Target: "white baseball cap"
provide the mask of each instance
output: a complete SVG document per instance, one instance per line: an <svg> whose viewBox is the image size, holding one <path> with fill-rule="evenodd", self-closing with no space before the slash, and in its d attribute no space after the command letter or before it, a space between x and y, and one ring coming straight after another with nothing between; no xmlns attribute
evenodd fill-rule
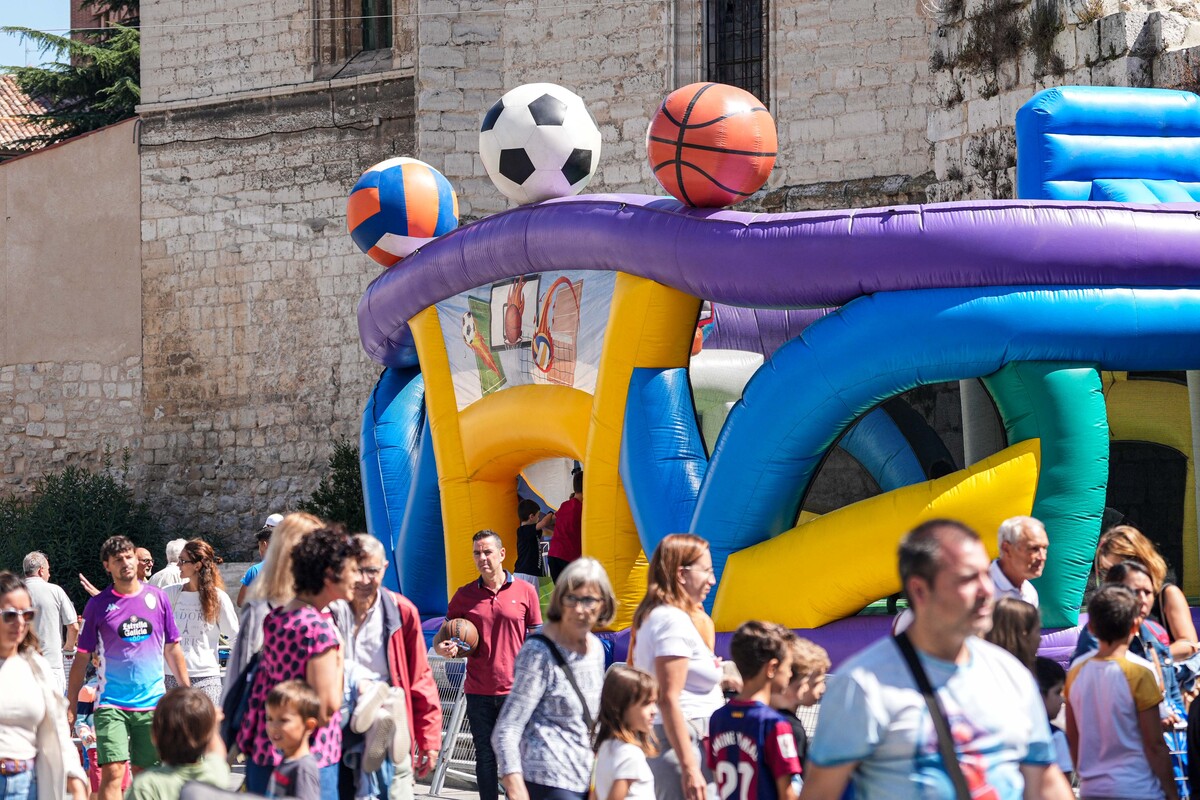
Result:
<svg viewBox="0 0 1200 800"><path fill-rule="evenodd" d="M279 513L273 513L266 518L263 527L264 530L269 529L273 529L283 520L284 516Z"/></svg>

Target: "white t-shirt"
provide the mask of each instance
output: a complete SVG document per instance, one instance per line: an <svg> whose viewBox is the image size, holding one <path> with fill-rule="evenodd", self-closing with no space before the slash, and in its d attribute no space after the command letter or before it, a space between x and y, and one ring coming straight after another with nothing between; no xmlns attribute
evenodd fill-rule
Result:
<svg viewBox="0 0 1200 800"><path fill-rule="evenodd" d="M188 669L189 678L220 676L218 653L220 635L225 634L232 641L239 633L239 621L231 600L224 591L217 591L219 603L216 623L209 623L204 620L199 592L183 591L183 583L163 589L169 599L180 635L180 643Z"/></svg>
<svg viewBox="0 0 1200 800"><path fill-rule="evenodd" d="M895 642L887 638L868 647L841 666L830 680L821 704L821 713L808 752L808 760L821 768L858 762L852 776L856 798L863 800L953 800L954 790L939 753L937 735L925 700ZM1002 800L1020 800L1025 790L1020 765L1046 766L1054 762L1055 752L1042 698L1031 672L1008 652L973 636L966 641L969 656L963 664L918 655L948 717L967 782L977 796L993 796Z"/></svg>
<svg viewBox="0 0 1200 800"><path fill-rule="evenodd" d="M627 795L627 800L654 800L655 794L653 776L644 753L638 746L616 739L606 739L600 747L595 766L594 783L597 800L607 800L614 781L623 779L631 781Z"/></svg>
<svg viewBox="0 0 1200 800"><path fill-rule="evenodd" d="M36 731L46 714L45 697L35 678L28 660L20 655L15 655L0 662L0 696L3 700L0 704L0 755L6 758L21 759L32 759L38 756Z"/></svg>
<svg viewBox="0 0 1200 800"><path fill-rule="evenodd" d="M1164 797L1163 789L1146 760L1138 720L1139 712L1157 707L1163 698L1151 663L1133 654L1128 654L1123 658L1101 658L1097 656L1077 661L1069 671L1063 693L1079 732L1079 761L1076 767L1083 796L1104 797L1136 797L1151 800Z"/></svg>
<svg viewBox="0 0 1200 800"><path fill-rule="evenodd" d="M634 666L653 675L655 671L655 660L660 657L683 657L688 659L688 670L680 701L680 705L685 719L703 719L706 728L709 716L725 703L719 684L723 675L720 660L708 647L686 612L673 606L663 605L652 610L637 631L633 660ZM660 712L655 718L655 723L660 725L662 717Z"/></svg>

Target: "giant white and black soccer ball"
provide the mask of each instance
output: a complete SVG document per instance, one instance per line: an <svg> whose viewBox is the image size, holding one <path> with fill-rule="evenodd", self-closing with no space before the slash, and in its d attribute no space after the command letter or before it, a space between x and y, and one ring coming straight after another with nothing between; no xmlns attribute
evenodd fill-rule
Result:
<svg viewBox="0 0 1200 800"><path fill-rule="evenodd" d="M484 115L480 135L480 154L485 167L493 182L504 195L521 205L576 194L588 184L598 165L601 147L601 133L581 98L573 92L554 84L536 83L519 86L507 93Z"/></svg>

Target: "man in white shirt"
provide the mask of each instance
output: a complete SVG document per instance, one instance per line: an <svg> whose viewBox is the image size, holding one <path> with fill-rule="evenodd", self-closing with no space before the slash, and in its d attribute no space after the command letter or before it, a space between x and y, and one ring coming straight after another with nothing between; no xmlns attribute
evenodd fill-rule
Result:
<svg viewBox="0 0 1200 800"><path fill-rule="evenodd" d="M161 588L184 583L178 563L181 554L188 541L183 538L169 541L165 548L167 566L150 577L148 583Z"/></svg>
<svg viewBox="0 0 1200 800"><path fill-rule="evenodd" d="M1035 606L1039 605L1039 594L1030 581L1042 575L1046 562L1048 550L1048 538L1044 525L1037 519L1027 516L1018 516L1003 521L998 529L999 557L990 564L989 573L994 584L996 598L1009 597L1022 600Z"/></svg>
<svg viewBox="0 0 1200 800"><path fill-rule="evenodd" d="M62 588L49 582L50 570L47 557L38 550L25 555L23 562L23 571L33 607L37 610L34 626L41 652L48 662L61 694L66 692L66 677L64 665L64 652L74 654L80 626L75 608ZM64 642L64 628L66 633Z"/></svg>
<svg viewBox="0 0 1200 800"><path fill-rule="evenodd" d="M996 600L1006 597L1022 600L1034 606L1039 606L1039 595L1031 580L1042 575L1046 561L1048 549L1048 538L1043 524L1035 518L1027 516L1018 516L1004 520L998 529L999 557L991 562L988 572L994 587L994 595ZM904 609L893 622L892 633L896 635L908 629L913 620L912 609Z"/></svg>

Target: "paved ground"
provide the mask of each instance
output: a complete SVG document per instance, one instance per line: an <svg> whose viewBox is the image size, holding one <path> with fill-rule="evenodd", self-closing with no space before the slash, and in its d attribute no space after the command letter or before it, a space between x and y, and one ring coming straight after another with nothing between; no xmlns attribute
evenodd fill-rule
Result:
<svg viewBox="0 0 1200 800"><path fill-rule="evenodd" d="M457 781L452 778L447 778L445 785L440 793L436 797L448 800L477 800L478 794L473 784ZM416 784L414 788L414 796L421 797L434 797L430 792L431 786L426 782Z"/></svg>
<svg viewBox="0 0 1200 800"><path fill-rule="evenodd" d="M478 795L473 784L447 777L442 790L438 795L432 795L430 791L431 787L427 779L423 782L418 782L414 787L414 797L436 797L445 800L477 800ZM240 788L244 775L244 766L237 765L232 768L233 773L230 790L235 791Z"/></svg>

